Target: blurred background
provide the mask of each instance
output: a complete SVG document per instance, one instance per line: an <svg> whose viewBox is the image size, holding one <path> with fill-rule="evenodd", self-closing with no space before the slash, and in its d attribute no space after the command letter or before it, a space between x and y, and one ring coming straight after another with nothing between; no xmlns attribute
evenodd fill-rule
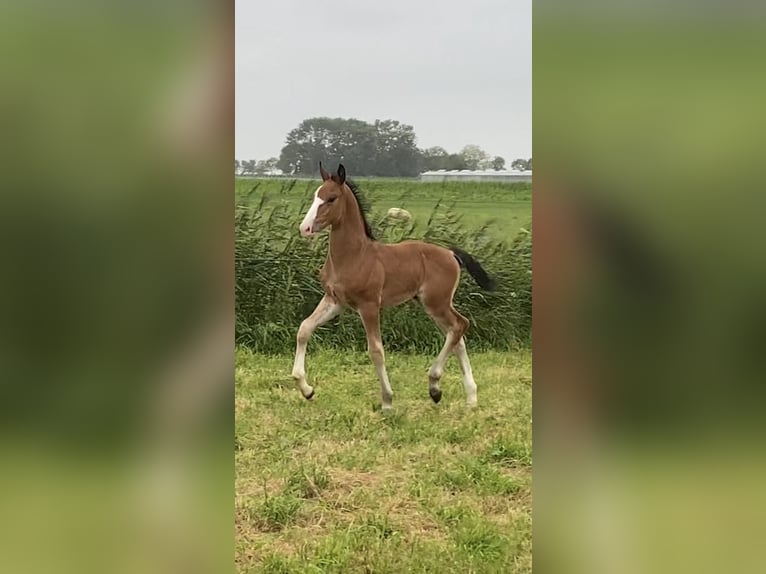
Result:
<svg viewBox="0 0 766 574"><path fill-rule="evenodd" d="M198 2L187 3L4 2L0 8L0 55L3 71L0 110L3 192L0 198L2 280L0 284L0 492L0 572L220 572L232 566L233 300L232 179L233 135L233 8L230 3Z"/></svg>
<svg viewBox="0 0 766 574"><path fill-rule="evenodd" d="M0 318L0 509L0 572L217 572L232 567L233 202L233 11L231 3L122 4L5 2L0 9L0 56L4 72L0 101L3 190L0 200ZM764 326L766 322L761 154L764 126L764 9L753 3L569 3L541 0L534 7L534 269L535 469L534 482L534 561L539 572L762 572L765 464L763 460Z"/></svg>
<svg viewBox="0 0 766 574"><path fill-rule="evenodd" d="M763 406L765 373L766 282L762 161L766 80L759 71L764 53L764 9L752 3L570 3L542 0L534 6L534 154L536 161L533 206L535 231L533 304L535 393L534 558L536 570L559 572L761 572L766 561L759 540L764 524Z"/></svg>

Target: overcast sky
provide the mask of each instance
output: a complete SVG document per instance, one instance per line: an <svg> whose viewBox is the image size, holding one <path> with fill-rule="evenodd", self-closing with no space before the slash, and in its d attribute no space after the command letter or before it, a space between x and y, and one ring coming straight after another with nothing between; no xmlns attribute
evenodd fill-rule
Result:
<svg viewBox="0 0 766 574"><path fill-rule="evenodd" d="M320 116L355 118L370 122L376 119L393 119L413 126L421 148L439 145L454 153L467 144L477 144L492 155L501 155L508 160L532 157L531 0L391 0L371 2L356 0L278 0L271 2L236 0L236 158L245 160L278 157L288 132L306 118Z"/></svg>

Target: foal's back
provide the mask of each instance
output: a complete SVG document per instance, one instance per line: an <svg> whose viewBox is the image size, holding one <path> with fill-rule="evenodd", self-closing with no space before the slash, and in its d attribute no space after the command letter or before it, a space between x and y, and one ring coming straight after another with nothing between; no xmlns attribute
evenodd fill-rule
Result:
<svg viewBox="0 0 766 574"><path fill-rule="evenodd" d="M382 286L382 305L387 306L397 305L417 297L427 304L429 299L446 297L451 300L459 278L460 267L452 252L446 248L421 241L405 241L395 244L376 243L375 255L380 264L384 275Z"/></svg>

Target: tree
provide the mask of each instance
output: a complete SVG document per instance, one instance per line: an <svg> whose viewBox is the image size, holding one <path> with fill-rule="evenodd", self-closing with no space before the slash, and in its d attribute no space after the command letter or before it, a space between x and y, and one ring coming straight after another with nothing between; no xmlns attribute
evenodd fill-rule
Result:
<svg viewBox="0 0 766 574"><path fill-rule="evenodd" d="M257 161L255 160L243 160L240 164L240 175L254 175L255 173Z"/></svg>
<svg viewBox="0 0 766 574"><path fill-rule="evenodd" d="M356 119L330 118L323 117L306 119L288 134L276 166L287 174L315 174L320 160L331 166L341 161L355 175L402 176L414 176L419 173L420 153L416 146L416 137L412 127L393 120L376 120L373 125Z"/></svg>
<svg viewBox="0 0 766 574"><path fill-rule="evenodd" d="M447 159L447 169L452 171L453 170L465 170L469 168L464 156L460 153L455 154L450 154Z"/></svg>
<svg viewBox="0 0 766 574"><path fill-rule="evenodd" d="M472 145L467 145L461 150L460 155L462 156L467 167L464 169L474 170L479 169L489 158L489 154L479 147L480 146L470 144Z"/></svg>
<svg viewBox="0 0 766 574"><path fill-rule="evenodd" d="M416 137L413 127L394 120L376 120L372 124L356 119L317 117L304 120L287 134L286 140L275 166L264 161L252 166L252 172L267 173L276 168L289 175L315 175L320 161L332 167L343 161L350 173L361 176L408 177L417 176L421 171L436 170L465 170L488 169L501 170L505 168L505 159L499 156L492 157L478 145L467 145L458 153L449 153L443 147L437 146L421 150L416 147Z"/></svg>
<svg viewBox="0 0 766 574"><path fill-rule="evenodd" d="M496 171L500 171L504 169L505 167L505 160L503 157L499 156L495 156L491 161L491 167Z"/></svg>
<svg viewBox="0 0 766 574"><path fill-rule="evenodd" d="M424 171L432 171L449 169L449 153L443 148L439 146L435 146L421 151L422 167Z"/></svg>
<svg viewBox="0 0 766 574"><path fill-rule="evenodd" d="M532 158L529 158L527 162L527 168L530 172L532 169Z"/></svg>
<svg viewBox="0 0 766 574"><path fill-rule="evenodd" d="M289 133L276 166L287 174L315 174L320 160L329 165L342 161L357 174L365 175L376 152L374 127L366 123L355 119L329 118L308 118Z"/></svg>
<svg viewBox="0 0 766 574"><path fill-rule="evenodd" d="M262 160L258 161L254 169L255 173L259 175L263 175L272 172L277 167L278 159L273 157L266 160Z"/></svg>
<svg viewBox="0 0 766 574"><path fill-rule="evenodd" d="M241 175L241 164L239 160L235 159L235 175Z"/></svg>
<svg viewBox="0 0 766 574"><path fill-rule="evenodd" d="M511 167L512 169L520 171L525 171L529 169L528 166L527 160L523 159L516 159L512 162Z"/></svg>
<svg viewBox="0 0 766 574"><path fill-rule="evenodd" d="M420 168L421 156L416 144L416 138L413 127L394 120L376 120L374 125L376 137L376 152L375 164L372 168L370 175L412 177L418 175Z"/></svg>

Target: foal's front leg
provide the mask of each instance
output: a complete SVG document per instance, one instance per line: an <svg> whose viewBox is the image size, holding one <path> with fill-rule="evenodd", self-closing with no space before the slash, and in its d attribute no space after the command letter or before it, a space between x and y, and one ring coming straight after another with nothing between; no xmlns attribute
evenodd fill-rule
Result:
<svg viewBox="0 0 766 574"><path fill-rule="evenodd" d="M315 329L338 315L341 311L343 307L327 295L325 295L310 316L301 323L297 336L297 342L295 359L291 377L295 379L302 394L307 399L311 399L314 394L313 388L307 384L305 376L305 356L308 341Z"/></svg>
<svg viewBox="0 0 766 574"><path fill-rule="evenodd" d="M380 330L379 307L370 305L364 307L360 307L359 312L363 322L367 336L368 347L368 351L375 368L380 381L382 402L382 409L387 410L392 409L392 403L393 393L390 384L385 366L385 359Z"/></svg>

